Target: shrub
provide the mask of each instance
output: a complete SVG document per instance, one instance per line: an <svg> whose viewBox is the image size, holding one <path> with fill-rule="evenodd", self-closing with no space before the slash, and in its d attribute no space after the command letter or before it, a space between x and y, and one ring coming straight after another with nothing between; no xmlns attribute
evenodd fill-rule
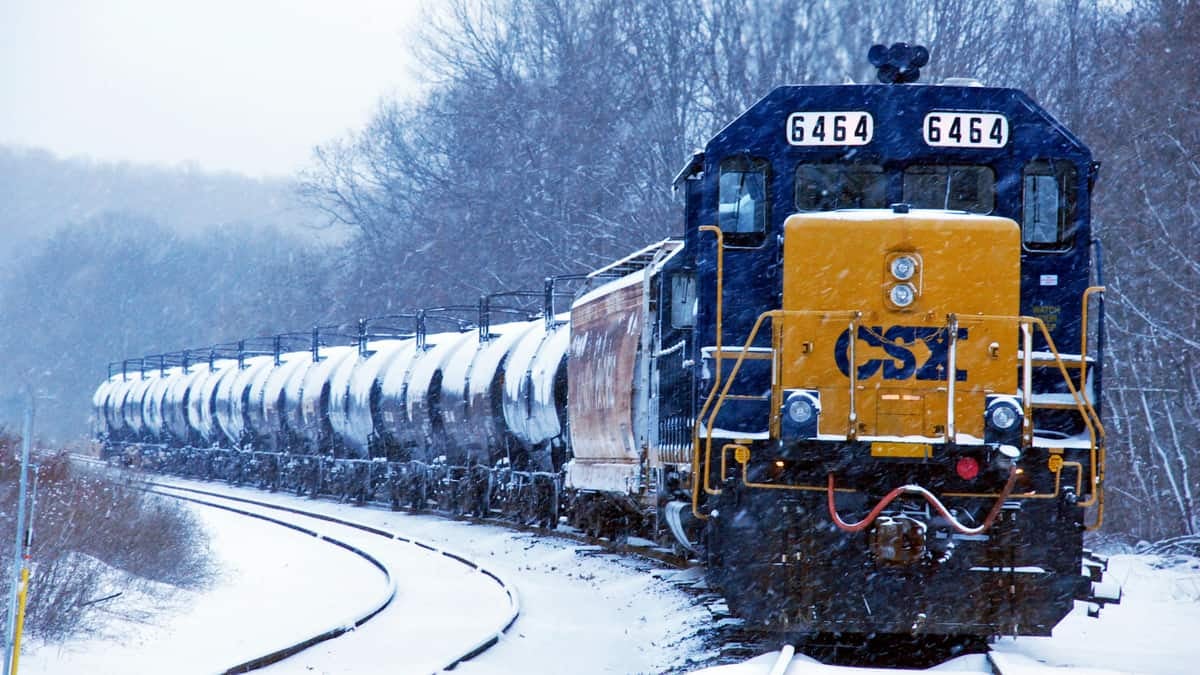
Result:
<svg viewBox="0 0 1200 675"><path fill-rule="evenodd" d="M146 591L161 587L153 582L181 588L201 588L211 577L205 532L191 512L183 505L139 491L109 471L73 467L67 452L39 452L34 460L38 465L32 568L25 623L27 634L51 641L65 639L85 630L90 601L115 592ZM19 438L0 429L0 554L0 568L5 571L0 587L4 594L0 612L6 613L10 588L10 543L15 535L15 519L19 474Z"/></svg>

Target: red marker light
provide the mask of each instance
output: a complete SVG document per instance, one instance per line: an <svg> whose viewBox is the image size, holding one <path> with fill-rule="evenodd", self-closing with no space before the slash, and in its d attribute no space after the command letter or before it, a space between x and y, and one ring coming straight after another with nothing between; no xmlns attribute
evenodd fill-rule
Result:
<svg viewBox="0 0 1200 675"><path fill-rule="evenodd" d="M980 467L978 460L969 456L963 456L958 459L955 467L957 475L962 479L968 481L975 479L979 473Z"/></svg>

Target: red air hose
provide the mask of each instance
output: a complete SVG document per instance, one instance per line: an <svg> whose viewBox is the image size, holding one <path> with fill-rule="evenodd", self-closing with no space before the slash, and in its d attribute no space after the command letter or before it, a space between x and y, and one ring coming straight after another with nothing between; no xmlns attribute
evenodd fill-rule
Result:
<svg viewBox="0 0 1200 675"><path fill-rule="evenodd" d="M957 532L969 535L981 534L989 528L1002 507L1004 502L1011 494L1018 474L1015 465L1010 470L1008 479L1001 493L982 524L973 528L965 526L952 516L946 507L933 493L922 487L915 485L906 485L898 487L889 492L863 519L855 523L847 523L838 514L835 501L835 478L833 472L828 475L828 507L831 518L838 528L847 532L859 532L870 526L880 514L890 503L903 494L916 494L925 498L937 512L947 519Z"/></svg>

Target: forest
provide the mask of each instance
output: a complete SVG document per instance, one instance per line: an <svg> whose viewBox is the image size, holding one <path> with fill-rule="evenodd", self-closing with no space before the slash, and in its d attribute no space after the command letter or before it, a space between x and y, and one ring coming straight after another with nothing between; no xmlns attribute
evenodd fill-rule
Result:
<svg viewBox="0 0 1200 675"><path fill-rule="evenodd" d="M382 99L368 126L320 146L283 195L261 182L164 169L128 171L0 150L0 232L15 244L0 266L0 425L19 422L25 384L37 388L40 433L63 441L84 435L93 391L110 361L431 305L472 302L484 291L538 287L546 275L585 271L681 230L681 207L670 182L695 147L777 84L873 81L867 47L902 40L928 45L932 59L921 80L964 77L1025 90L1075 132L1103 163L1092 213L1103 250L1109 333L1103 413L1109 433L1109 532L1147 541L1196 536L1200 467L1200 306L1200 4L1192 0L1010 0L908 0L872 4L816 0L657 0L456 0L438 5L410 40L423 67L423 94ZM102 179L129 186L126 199L111 200L112 191L76 189ZM30 181L32 166L57 178ZM14 233L33 230L46 233L23 240ZM279 208L259 209L269 193Z"/></svg>

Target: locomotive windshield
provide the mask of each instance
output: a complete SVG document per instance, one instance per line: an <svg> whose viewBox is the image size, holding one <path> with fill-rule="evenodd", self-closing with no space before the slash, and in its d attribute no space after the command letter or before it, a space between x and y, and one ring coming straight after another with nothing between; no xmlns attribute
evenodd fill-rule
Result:
<svg viewBox="0 0 1200 675"><path fill-rule="evenodd" d="M963 211L979 214L987 214L993 211L995 203L995 173L990 167L975 165L918 165L909 167L904 171L903 192L903 201L913 207Z"/></svg>
<svg viewBox="0 0 1200 675"><path fill-rule="evenodd" d="M901 195L890 193L898 177L877 164L825 162L798 164L794 177L794 206L798 212L829 211L843 209L886 208L893 202L902 201L915 208L950 210L979 214L993 214L996 203L996 175L992 166L911 164L903 170ZM1075 219L1077 170L1070 160L1033 160L1023 167L1021 218L1024 245L1027 250L1047 252L1068 250L1072 245ZM728 232L756 232L762 225L762 190L765 168L758 164L752 172L745 171L746 162L740 159L734 170L723 170L721 188L722 199L721 216L722 229Z"/></svg>
<svg viewBox="0 0 1200 675"><path fill-rule="evenodd" d="M795 206L798 211L821 211L858 208L885 208L897 199L888 195L892 177L878 164L799 164L795 176ZM902 201L913 207L962 211L979 214L992 213L995 203L995 174L991 167L980 165L914 165L906 168L903 174Z"/></svg>
<svg viewBox="0 0 1200 675"><path fill-rule="evenodd" d="M884 208L888 206L887 190L888 178L881 166L870 164L802 164L797 168L795 183L795 199L797 211L822 211L851 208Z"/></svg>

